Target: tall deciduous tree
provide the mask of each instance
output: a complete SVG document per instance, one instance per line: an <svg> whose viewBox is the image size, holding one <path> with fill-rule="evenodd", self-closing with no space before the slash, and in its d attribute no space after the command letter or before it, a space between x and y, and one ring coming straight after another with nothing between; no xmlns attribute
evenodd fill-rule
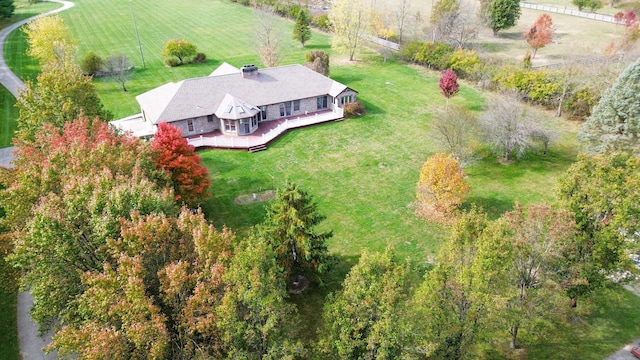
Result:
<svg viewBox="0 0 640 360"><path fill-rule="evenodd" d="M533 26L532 26L527 30L523 33L525 40L533 50L533 54L532 57L535 58L537 50L543 47L552 42L552 38L554 31L552 19L550 15L544 13L537 18Z"/></svg>
<svg viewBox="0 0 640 360"><path fill-rule="evenodd" d="M565 287L575 306L578 298L605 284L607 275L615 273L624 268L629 259L626 255L629 246L637 244L640 225L640 159L626 154L599 154L594 156L580 155L578 159L559 180L558 195L563 207L573 214L576 222L577 236L575 241L566 245L564 256L570 266L564 276Z"/></svg>
<svg viewBox="0 0 640 360"><path fill-rule="evenodd" d="M103 269L83 274L84 293L74 300L72 308L79 310L75 317L67 320L61 330L54 337L51 347L63 353L77 354L84 358L98 358L105 353L123 355L118 358L141 358L149 355L153 358L174 358L223 357L224 345L220 339L220 328L216 326L215 310L224 294L222 282L222 275L229 260L233 235L226 230L219 232L206 222L201 212L193 213L183 208L179 217L160 215L141 215L135 212L129 220L122 220L121 236L117 239L108 241L106 245L114 260L106 263Z"/></svg>
<svg viewBox="0 0 640 360"><path fill-rule="evenodd" d="M435 38L442 40L448 38L452 31L460 15L460 0L438 0L435 4L430 17L430 24L435 27Z"/></svg>
<svg viewBox="0 0 640 360"><path fill-rule="evenodd" d="M485 17L488 27L492 29L495 37L498 33L501 30L509 29L515 25L520 17L521 12L518 0L491 0L486 10Z"/></svg>
<svg viewBox="0 0 640 360"><path fill-rule="evenodd" d="M308 12L304 9L301 9L298 13L294 27L293 32L293 39L299 41L304 48L306 42L311 38L310 20Z"/></svg>
<svg viewBox="0 0 640 360"><path fill-rule="evenodd" d="M439 85L441 93L445 96L446 100L446 107L448 110L448 103L449 99L457 94L459 90L459 86L457 80L458 79L456 73L450 69L446 69L442 74L439 80Z"/></svg>
<svg viewBox="0 0 640 360"><path fill-rule="evenodd" d="M255 10L255 36L259 54L261 60L266 67L273 67L279 65L282 60L282 35L278 32L276 24L277 14L270 8L264 6Z"/></svg>
<svg viewBox="0 0 640 360"><path fill-rule="evenodd" d="M578 139L587 153L602 153L618 151L627 151L637 155L640 154L640 95L640 58L626 68L618 78L613 86L605 91L599 102L594 109L592 114L581 127L578 135Z"/></svg>
<svg viewBox="0 0 640 360"><path fill-rule="evenodd" d="M566 307L561 305L568 303L557 280L556 272L565 269L556 267L563 259L563 243L570 242L574 234L574 224L568 212L555 211L546 206L532 205L526 212L522 206L516 204L515 209L507 213L486 231L480 254L486 266L492 266L485 273L492 289L498 289L493 298L495 303L503 305L498 318L508 329L511 336L510 348L518 348L518 336L523 329L537 329L536 333L544 333L543 329L553 328L556 322L561 320ZM495 262L497 256L502 259Z"/></svg>
<svg viewBox="0 0 640 360"><path fill-rule="evenodd" d="M104 63L104 67L109 77L114 81L121 85L122 91L126 92L127 90L125 86L126 81L133 75L132 69L133 71L132 65L128 57L123 54L114 55L107 58Z"/></svg>
<svg viewBox="0 0 640 360"><path fill-rule="evenodd" d="M445 216L457 208L462 202L470 189L469 185L464 178L464 173L457 160L451 156L441 153L436 153L428 159L423 165L420 171L420 176L417 188L418 209L418 213L426 217L439 214Z"/></svg>
<svg viewBox="0 0 640 360"><path fill-rule="evenodd" d="M220 305L215 312L216 316L227 358L262 359L294 358L303 354L303 346L292 339L296 321L295 306L285 301L286 291L286 284L271 247L258 238L243 246L234 257L222 277L224 292Z"/></svg>
<svg viewBox="0 0 640 360"><path fill-rule="evenodd" d="M405 349L407 338L404 307L407 300L408 284L406 279L408 272L407 267L397 263L393 258L393 252L387 249L383 254L370 254L365 250L358 263L351 270L344 281L342 291L330 295L325 305L323 317L325 326L322 333L321 347L327 358L356 359L399 359Z"/></svg>
<svg viewBox="0 0 640 360"><path fill-rule="evenodd" d="M265 221L259 229L273 249L280 265L283 269L286 277L302 273L317 276L325 270L328 254L326 240L332 236L331 232L318 233L315 228L326 218L317 210L317 205L311 196L294 184L288 183L284 188L279 190L273 203L268 209Z"/></svg>
<svg viewBox="0 0 640 360"><path fill-rule="evenodd" d="M166 42L163 48L162 55L166 57L171 56L178 58L179 64L183 64L185 60L189 59L196 55L197 51L197 47L193 44L186 40L182 39L174 39Z"/></svg>
<svg viewBox="0 0 640 360"><path fill-rule="evenodd" d="M103 106L98 96L96 87L89 78L84 76L79 68L74 63L62 62L49 67L38 75L37 82L27 81L24 88L19 94L16 105L19 110L19 117L17 123L16 137L27 143L35 141L36 134L41 131L43 123L50 124L57 128L56 132L60 132L66 123L82 115L91 118L98 117L103 120L109 120L112 116Z"/></svg>
<svg viewBox="0 0 640 360"><path fill-rule="evenodd" d="M69 50L73 45L70 38L68 29L60 15L51 15L36 19L29 23L24 29L29 47L28 53L37 59L42 67L46 67L61 60L61 57L65 57Z"/></svg>
<svg viewBox="0 0 640 360"><path fill-rule="evenodd" d="M452 108L441 112L435 115L431 124L431 137L441 148L445 152L458 159L463 166L471 160L473 153L472 145L478 135L477 126L477 116L465 107L461 106L453 106Z"/></svg>
<svg viewBox="0 0 640 360"><path fill-rule="evenodd" d="M362 0L337 0L332 5L329 16L333 33L331 41L332 47L336 48L338 51L345 52L349 55L349 61L353 61L356 53L360 45L361 38L366 34L372 9L366 1Z"/></svg>
<svg viewBox="0 0 640 360"><path fill-rule="evenodd" d="M34 319L44 326L65 313L71 299L78 295L81 289L79 273L101 269L103 261L110 257L103 248L107 238L117 238L120 227L119 217L127 218L133 209L143 213L175 213L177 209L171 192L160 188L148 179L161 177L145 145L135 138L117 136L106 123L83 118L67 124L61 135L49 124L37 136L34 146L19 142L15 169L1 179L6 188L2 193L2 202L7 212L5 220L15 245L11 260L24 274L22 285L31 289L36 303L32 312Z"/></svg>
<svg viewBox="0 0 640 360"><path fill-rule="evenodd" d="M425 275L424 281L419 288L414 299L417 315L416 322L419 332L417 348L425 349L427 357L442 359L460 359L475 358L476 354L474 345L481 341L486 330L490 312L487 308L487 298L482 296L480 283L485 276L477 270L476 262L480 238L488 223L486 215L474 208L470 211L461 215L454 225L452 234L444 243L439 253L437 266Z"/></svg>
<svg viewBox="0 0 640 360"><path fill-rule="evenodd" d="M515 151L517 157L521 156L528 149L532 146L531 136L537 126L527 115L525 111L517 102L513 97L506 97L492 101L488 110L479 118L479 124L482 129L488 141L498 153L502 155L505 161L510 161Z"/></svg>
<svg viewBox="0 0 640 360"><path fill-rule="evenodd" d="M166 321L159 308L147 294L144 282L145 272L140 256L131 257L121 256L117 261L116 269L106 263L102 272L86 273L82 276L83 286L88 288L74 301L78 311L85 320L76 326L65 325L54 337L52 348L57 349L61 355L79 355L86 359L100 359L106 355L123 359L134 359L138 358L159 359L167 358L170 342Z"/></svg>
<svg viewBox="0 0 640 360"><path fill-rule="evenodd" d="M205 200L210 195L208 190L211 184L207 168L202 165L202 159L197 155L193 146L189 145L186 139L182 137L181 131L176 127L167 123L159 123L158 130L151 144L151 148L155 153L156 163L159 168L165 171L170 178L174 189L176 200L189 206L196 206Z"/></svg>

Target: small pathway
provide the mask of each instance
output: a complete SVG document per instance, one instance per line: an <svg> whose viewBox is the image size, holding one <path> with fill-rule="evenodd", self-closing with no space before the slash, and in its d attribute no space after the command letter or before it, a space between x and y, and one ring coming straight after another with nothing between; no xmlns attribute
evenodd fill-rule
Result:
<svg viewBox="0 0 640 360"><path fill-rule="evenodd" d="M57 353L53 352L46 355L41 348L51 341L51 333L47 334L43 337L39 336L38 325L30 318L30 310L33 305L33 298L29 292L23 292L18 295L17 304L17 323L20 354L22 360L53 360L57 359ZM68 9L76 5L70 1L60 0L46 0L59 3L63 6L46 13L20 21L0 30L0 83L12 93L17 98L20 90L24 88L24 82L19 79L10 69L7 65L4 58L4 44L8 34L23 25L39 17L54 14ZM15 147L0 149L0 166L7 167L12 167L13 151Z"/></svg>

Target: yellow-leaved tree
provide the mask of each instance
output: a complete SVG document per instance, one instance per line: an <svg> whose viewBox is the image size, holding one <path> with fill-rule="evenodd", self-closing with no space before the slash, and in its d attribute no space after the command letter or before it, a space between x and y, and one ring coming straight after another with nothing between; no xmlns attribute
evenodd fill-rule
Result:
<svg viewBox="0 0 640 360"><path fill-rule="evenodd" d="M46 67L54 63L64 61L73 56L73 51L75 50L75 46L70 38L68 29L60 15L52 15L39 18L29 23L23 31L26 33L29 46L28 54L37 59L42 67Z"/></svg>
<svg viewBox="0 0 640 360"><path fill-rule="evenodd" d="M457 159L449 155L442 153L437 153L428 158L421 168L419 180L417 188L417 210L418 215L433 220L446 221L448 215L458 207L471 189L465 179L464 173Z"/></svg>

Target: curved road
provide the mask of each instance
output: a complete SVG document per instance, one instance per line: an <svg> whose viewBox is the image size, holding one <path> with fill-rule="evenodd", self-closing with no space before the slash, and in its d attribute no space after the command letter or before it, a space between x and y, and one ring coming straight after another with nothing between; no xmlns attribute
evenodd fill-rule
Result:
<svg viewBox="0 0 640 360"><path fill-rule="evenodd" d="M32 321L29 313L33 303L33 299L29 292L23 292L18 295L17 306L17 322L20 353L21 359L26 360L53 360L58 358L56 352L46 354L42 351L42 347L47 345L50 341L51 334L47 334L43 337L39 337L38 327L36 323ZM4 52L4 43L9 33L23 25L39 17L54 14L68 9L76 5L70 1L58 0L48 0L48 1L60 3L62 7L43 14L20 21L0 30L0 83L12 93L17 98L19 91L24 88L24 84L8 67L3 56ZM10 148L0 149L0 166L10 167L13 154L14 147L8 147Z"/></svg>

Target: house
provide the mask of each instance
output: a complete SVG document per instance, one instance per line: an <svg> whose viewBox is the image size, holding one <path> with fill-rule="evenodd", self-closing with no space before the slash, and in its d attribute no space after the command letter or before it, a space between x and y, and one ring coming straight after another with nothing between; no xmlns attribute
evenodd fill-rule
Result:
<svg viewBox="0 0 640 360"><path fill-rule="evenodd" d="M249 147L260 140L258 134L265 144L273 138L273 130L277 128L284 131L290 128L326 121L342 119L342 106L356 101L357 91L301 65L291 65L261 69L254 65L244 65L239 69L223 62L210 76L169 83L144 93L136 97L141 109L141 114L112 122L114 126L124 131L131 131L137 136L150 139L157 130L157 124L167 122L179 128L184 136L192 140L196 146ZM245 141L237 139L254 135ZM266 136L267 128L272 134Z"/></svg>

